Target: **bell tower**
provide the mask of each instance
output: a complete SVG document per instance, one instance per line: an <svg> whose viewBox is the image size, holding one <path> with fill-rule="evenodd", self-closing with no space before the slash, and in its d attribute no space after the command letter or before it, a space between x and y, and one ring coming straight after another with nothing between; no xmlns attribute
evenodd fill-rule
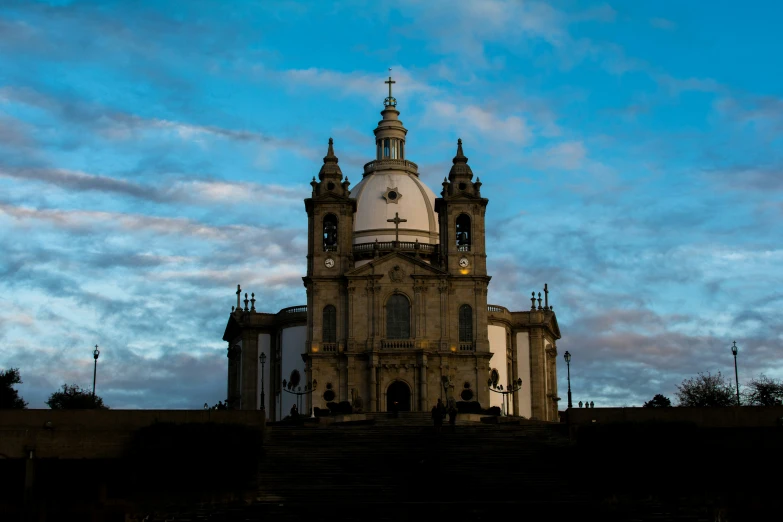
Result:
<svg viewBox="0 0 783 522"><path fill-rule="evenodd" d="M448 177L442 184L441 198L436 199L435 210L439 217L439 228L441 259L441 266L451 274L457 276L486 276L485 223L485 213L488 199L481 197L480 189L482 184L478 178L473 182L472 168L467 164L468 159L463 152L461 139L459 139L456 153Z"/></svg>
<svg viewBox="0 0 783 522"><path fill-rule="evenodd" d="M343 274L354 267L352 245L356 200L350 197L349 180L343 176L333 149L333 141L330 137L327 152L318 176L318 182L314 177L311 183L312 195L304 201L308 217L308 237L307 276L302 278L307 291L308 325L306 340L306 350L308 354L321 352L336 353L338 344L344 344L346 336L345 327L346 308L343 287Z"/></svg>

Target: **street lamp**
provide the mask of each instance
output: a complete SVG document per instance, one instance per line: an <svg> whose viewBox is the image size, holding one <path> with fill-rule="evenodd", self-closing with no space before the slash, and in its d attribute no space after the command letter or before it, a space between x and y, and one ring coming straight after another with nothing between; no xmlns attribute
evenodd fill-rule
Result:
<svg viewBox="0 0 783 522"><path fill-rule="evenodd" d="M518 392L522 387L522 380L520 377L515 381L510 382L507 389L505 391L502 384L498 385L499 377L499 372L494 368L490 373L490 377L488 380L488 390L502 395L502 406L503 410L507 415L506 406L506 396Z"/></svg>
<svg viewBox="0 0 783 522"><path fill-rule="evenodd" d="M733 341L733 345L731 348L732 353L734 357L735 374L736 392L737 402L737 406L740 406L739 385L738 381L737 360L738 347L736 345L736 341Z"/></svg>
<svg viewBox="0 0 783 522"><path fill-rule="evenodd" d="M92 394L93 398L93 405L95 402L96 377L97 375L97 361L100 354L100 351L98 350L98 346L96 343L95 348L95 349L93 353L94 359L94 369L93 390Z"/></svg>
<svg viewBox="0 0 783 522"><path fill-rule="evenodd" d="M300 414L301 410L300 406L304 395L312 395L317 387L317 379L305 383L304 390L299 386L300 380L300 373L296 369L291 372L290 380L286 381L285 378L282 382L282 391L295 395L296 395L297 413Z"/></svg>
<svg viewBox="0 0 783 522"><path fill-rule="evenodd" d="M572 408L572 399L570 381L570 365L571 355L567 350L564 355L565 362L567 363L567 371L568 393L568 408Z"/></svg>
<svg viewBox="0 0 783 522"><path fill-rule="evenodd" d="M260 409L265 410L265 399L264 372L266 357L266 353L261 353L259 359L261 366L261 380L260 403Z"/></svg>

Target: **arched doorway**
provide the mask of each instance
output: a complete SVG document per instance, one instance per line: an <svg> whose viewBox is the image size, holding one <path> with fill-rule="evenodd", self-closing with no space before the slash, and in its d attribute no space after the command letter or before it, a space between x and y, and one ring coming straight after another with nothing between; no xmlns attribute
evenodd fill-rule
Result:
<svg viewBox="0 0 783 522"><path fill-rule="evenodd" d="M391 383L387 390L386 399L386 411L394 411L394 402L397 402L397 411L411 411L411 394L410 389L406 383L398 380Z"/></svg>

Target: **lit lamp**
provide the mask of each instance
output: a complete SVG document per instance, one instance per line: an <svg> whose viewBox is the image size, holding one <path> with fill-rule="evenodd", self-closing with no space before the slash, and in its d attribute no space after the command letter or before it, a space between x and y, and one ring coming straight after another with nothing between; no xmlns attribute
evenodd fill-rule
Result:
<svg viewBox="0 0 783 522"><path fill-rule="evenodd" d="M571 355L567 350L564 355L565 362L567 363L567 371L568 393L568 408L572 408L572 399L570 381L570 365Z"/></svg>

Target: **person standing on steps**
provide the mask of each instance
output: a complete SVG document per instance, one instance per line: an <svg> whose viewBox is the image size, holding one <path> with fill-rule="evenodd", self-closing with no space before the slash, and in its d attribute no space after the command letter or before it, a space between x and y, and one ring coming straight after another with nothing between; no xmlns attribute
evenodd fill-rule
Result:
<svg viewBox="0 0 783 522"><path fill-rule="evenodd" d="M431 415L433 420L435 431L436 433L440 433L446 411L444 406L440 398L439 398L436 405L433 407Z"/></svg>
<svg viewBox="0 0 783 522"><path fill-rule="evenodd" d="M455 433L456 421L458 410L453 406L448 410L450 428L452 433Z"/></svg>

